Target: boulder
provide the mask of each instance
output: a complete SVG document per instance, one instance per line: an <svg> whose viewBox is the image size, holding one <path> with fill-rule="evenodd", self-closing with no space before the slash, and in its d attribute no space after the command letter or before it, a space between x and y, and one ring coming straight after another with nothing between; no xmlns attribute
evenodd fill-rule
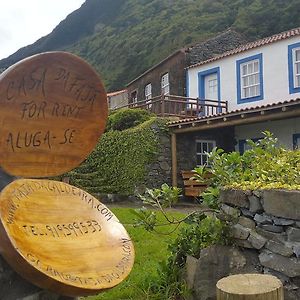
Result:
<svg viewBox="0 0 300 300"><path fill-rule="evenodd" d="M274 216L279 217L290 219L299 220L300 218L300 208L299 204L300 200L300 191L278 190L263 190L262 204L264 209L266 213Z"/></svg>
<svg viewBox="0 0 300 300"><path fill-rule="evenodd" d="M253 195L248 197L249 201L249 210L254 213L261 212L263 211L263 207L262 206L259 198Z"/></svg>
<svg viewBox="0 0 300 300"><path fill-rule="evenodd" d="M234 247L224 246L219 246L215 245L204 249L200 252L200 257L197 261L193 260L189 260L187 264L187 270L192 269L186 273L188 274L195 273L194 280L189 280L189 286L193 291L193 299L202 300L211 300L216 298L216 284L218 280L230 274L251 273L260 273L262 269L258 261L256 251L246 250L242 251ZM190 265L196 263L196 267Z"/></svg>
<svg viewBox="0 0 300 300"><path fill-rule="evenodd" d="M241 190L221 190L220 193L220 202L223 203L230 204L239 207L245 208L249 208L249 203L247 195Z"/></svg>
<svg viewBox="0 0 300 300"><path fill-rule="evenodd" d="M296 258L290 258L277 254L274 253L267 250L263 250L259 256L260 263L264 266L268 268L270 268L284 274L289 277L295 277L300 276L300 261Z"/></svg>

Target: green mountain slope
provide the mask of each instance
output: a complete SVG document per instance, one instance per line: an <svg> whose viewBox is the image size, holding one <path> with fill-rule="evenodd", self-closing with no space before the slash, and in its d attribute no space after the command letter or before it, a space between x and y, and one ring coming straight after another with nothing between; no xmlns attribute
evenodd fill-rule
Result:
<svg viewBox="0 0 300 300"><path fill-rule="evenodd" d="M147 69L181 47L204 40L221 32L230 27L242 33L250 40L266 36L292 28L300 26L300 0L157 0L87 0L81 8L71 14L55 28L53 32L31 45L21 49L11 56L0 61L0 70L25 57L40 52L52 50L66 50L77 54L91 63L101 73L108 90L115 90L120 88Z"/></svg>

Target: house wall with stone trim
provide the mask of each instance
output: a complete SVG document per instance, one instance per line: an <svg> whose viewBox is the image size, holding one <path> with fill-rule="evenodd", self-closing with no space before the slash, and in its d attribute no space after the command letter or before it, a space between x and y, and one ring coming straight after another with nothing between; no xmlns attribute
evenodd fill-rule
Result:
<svg viewBox="0 0 300 300"><path fill-rule="evenodd" d="M270 103L275 103L295 98L300 97L300 92L290 94L289 89L288 51L288 46L300 43L300 36L290 38L286 39L255 48L236 54L228 56L212 62L188 69L189 85L187 89L190 97L199 97L200 92L199 90L198 73L219 67L220 69L220 99L228 102L229 111L263 105ZM263 99L256 101L250 101L238 104L237 97L237 69L236 61L253 56L258 54L262 54L263 73Z"/></svg>

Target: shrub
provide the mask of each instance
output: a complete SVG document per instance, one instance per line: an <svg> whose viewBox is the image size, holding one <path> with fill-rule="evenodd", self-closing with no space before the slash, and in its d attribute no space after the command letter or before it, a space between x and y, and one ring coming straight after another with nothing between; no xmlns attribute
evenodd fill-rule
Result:
<svg viewBox="0 0 300 300"><path fill-rule="evenodd" d="M143 109L120 109L118 110L113 112L109 115L106 128L106 131L115 130L121 131L127 129L131 128L143 123L151 118L152 114L151 114L147 111Z"/></svg>
<svg viewBox="0 0 300 300"><path fill-rule="evenodd" d="M229 227L225 223L214 217L210 216L203 217L202 215L198 215L201 216L198 220L194 219L195 222L181 229L179 234L175 241L170 244L168 248L171 253L167 260L161 263L158 271L160 275L160 281L155 283L154 288L158 289L166 295L166 299L179 299L178 296L186 294L188 292L182 279L187 256L190 255L199 258L201 249L203 249L209 246L217 244L220 245L226 245L230 243Z"/></svg>
<svg viewBox="0 0 300 300"><path fill-rule="evenodd" d="M158 118L151 118L151 119L133 128L121 131L114 130L106 132L101 138L95 149L82 165L75 170L69 173L71 184L78 186L94 194L108 193L126 195L130 195L134 194L136 188L144 183L147 172L147 167L155 160L159 146L157 128L164 128L166 121Z"/></svg>
<svg viewBox="0 0 300 300"><path fill-rule="evenodd" d="M278 147L277 140L271 133L267 131L263 133L265 137L257 142L249 140L247 142L250 149L245 151L242 155L238 152L225 153L222 149L215 148L209 155L211 167L209 170L213 175L213 185L220 187L247 189L249 190L258 189L283 188L288 189L300 189L300 150L288 150L282 147ZM205 172L196 168L195 171L199 175L195 176L200 180Z"/></svg>

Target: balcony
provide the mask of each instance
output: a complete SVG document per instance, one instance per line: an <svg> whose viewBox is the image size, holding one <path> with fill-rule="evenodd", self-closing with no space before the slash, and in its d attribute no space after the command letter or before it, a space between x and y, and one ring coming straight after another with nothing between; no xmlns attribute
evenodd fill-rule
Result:
<svg viewBox="0 0 300 300"><path fill-rule="evenodd" d="M137 109L136 108L144 109L157 115L161 117L177 117L182 119L189 118L196 118L201 116L205 116L214 115L219 113L228 112L228 101L221 101L205 99L193 98L171 95L161 95L156 97L149 99L137 102L126 104L116 109L125 108Z"/></svg>

